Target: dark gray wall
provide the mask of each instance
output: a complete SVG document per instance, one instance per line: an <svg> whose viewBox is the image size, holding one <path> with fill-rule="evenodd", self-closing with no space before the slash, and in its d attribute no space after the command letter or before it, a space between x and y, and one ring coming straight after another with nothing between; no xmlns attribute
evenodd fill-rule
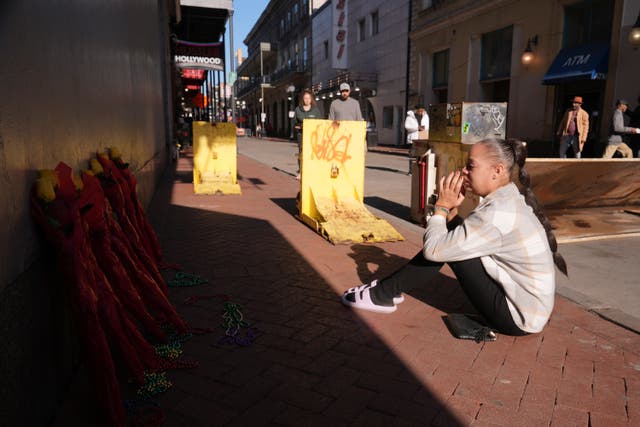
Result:
<svg viewBox="0 0 640 427"><path fill-rule="evenodd" d="M50 420L67 385L78 356L63 283L57 283L52 256L43 249L29 216L28 191L40 168L55 168L58 161L64 161L77 170L86 168L88 159L107 147L117 146L136 172L139 185L138 192L145 206L150 199L158 176L166 162L166 86L168 33L164 6L168 0L140 0L98 1L12 0L0 5L0 177L0 355L0 416L3 425L44 425Z"/></svg>

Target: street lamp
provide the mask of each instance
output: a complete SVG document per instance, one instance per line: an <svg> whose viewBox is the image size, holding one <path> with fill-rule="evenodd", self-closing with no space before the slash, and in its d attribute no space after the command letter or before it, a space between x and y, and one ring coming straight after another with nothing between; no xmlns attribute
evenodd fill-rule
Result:
<svg viewBox="0 0 640 427"><path fill-rule="evenodd" d="M288 114L289 118L290 135L289 137L291 141L294 138L293 127L293 122L294 114L295 114L293 110L293 96L296 89L294 85L290 84L286 89L287 95L288 93L289 107L289 112Z"/></svg>
<svg viewBox="0 0 640 427"><path fill-rule="evenodd" d="M270 43L266 42L260 42L260 60L261 82L261 119L262 129L264 133L264 129L266 116L264 112L264 89L266 85L264 81L263 53L265 51L270 51L271 49Z"/></svg>
<svg viewBox="0 0 640 427"><path fill-rule="evenodd" d="M638 17L635 24L632 28L629 35L629 40L631 44L634 49L638 49L640 46L640 13L639 11Z"/></svg>
<svg viewBox="0 0 640 427"><path fill-rule="evenodd" d="M538 37L536 34L535 36L528 39L526 48L525 49L522 55L521 60L522 64L526 66L530 64L533 60L534 58L534 54L532 49L532 45L535 47L538 43Z"/></svg>

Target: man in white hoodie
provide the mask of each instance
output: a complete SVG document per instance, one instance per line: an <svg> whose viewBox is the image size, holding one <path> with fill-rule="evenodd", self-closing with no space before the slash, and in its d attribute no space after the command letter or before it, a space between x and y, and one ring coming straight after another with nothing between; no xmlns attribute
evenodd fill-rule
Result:
<svg viewBox="0 0 640 427"><path fill-rule="evenodd" d="M414 109L416 111L408 110L405 122L405 127L407 134L407 144L412 145L414 139L418 139L419 131L429 131L429 118L427 113L425 109L422 105L416 105Z"/></svg>
<svg viewBox="0 0 640 427"><path fill-rule="evenodd" d="M415 111L410 110L407 112L407 116L405 120L405 127L407 134L407 144L411 146L409 156L409 175L411 172L411 164L414 159L415 153L415 149L413 146L413 141L419 138L420 131L429 131L429 118L425 108L421 105L416 105L414 108Z"/></svg>

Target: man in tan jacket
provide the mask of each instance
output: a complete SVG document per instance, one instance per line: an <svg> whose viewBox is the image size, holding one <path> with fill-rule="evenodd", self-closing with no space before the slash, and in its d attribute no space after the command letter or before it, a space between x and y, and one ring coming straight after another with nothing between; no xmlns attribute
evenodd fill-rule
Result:
<svg viewBox="0 0 640 427"><path fill-rule="evenodd" d="M575 96L572 101L572 107L567 110L564 115L557 130L557 134L561 136L559 154L560 158L566 158L568 149L571 146L576 158L581 158L581 154L588 135L589 127L589 116L587 112L581 108L583 100L581 96Z"/></svg>

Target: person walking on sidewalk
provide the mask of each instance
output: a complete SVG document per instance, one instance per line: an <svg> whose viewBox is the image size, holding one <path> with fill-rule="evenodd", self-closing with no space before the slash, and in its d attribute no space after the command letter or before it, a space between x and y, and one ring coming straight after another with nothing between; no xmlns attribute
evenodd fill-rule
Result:
<svg viewBox="0 0 640 427"><path fill-rule="evenodd" d="M388 277L347 290L342 297L342 302L349 306L382 313L390 313L396 310L396 305L404 300L402 293L426 284L435 277L445 262L450 265L468 298L490 327L504 334L514 336L540 332L547 323L554 305L555 283L555 264L565 275L567 271L565 260L557 251L557 244L548 220L541 211L530 187L529 176L525 169L526 147L521 141L487 139L473 145L466 166L460 171L453 172L439 181L439 197L432 216L428 219L423 248L409 263ZM483 197L483 201L464 220L457 216L457 209L465 198L466 190Z"/></svg>
<svg viewBox="0 0 640 427"><path fill-rule="evenodd" d="M296 132L298 147L298 170L296 179L300 179L300 160L302 144L302 136L304 119L321 119L322 117L320 111L317 106L314 99L313 94L310 89L304 89L300 95L299 105L296 108L294 113L295 123L294 128Z"/></svg>
<svg viewBox="0 0 640 427"><path fill-rule="evenodd" d="M583 100L581 96L575 96L572 101L572 107L567 110L564 115L557 130L557 134L561 137L559 153L559 158L566 158L569 147L571 147L576 158L581 158L581 154L588 135L589 127L589 116L587 112L581 108Z"/></svg>
<svg viewBox="0 0 640 427"><path fill-rule="evenodd" d="M330 120L335 120L339 121L344 120L364 120L361 111L360 106L358 101L350 97L350 86L346 83L342 83L340 86L340 97L331 103L328 118Z"/></svg>
<svg viewBox="0 0 640 427"><path fill-rule="evenodd" d="M629 117L629 126L632 127L640 128L640 96L638 96L637 101L638 103L635 109L632 110L630 107L625 111L625 115ZM640 134L636 134L630 136L629 144L632 152L637 153L637 157L640 157Z"/></svg>
<svg viewBox="0 0 640 427"><path fill-rule="evenodd" d="M420 131L429 131L429 117L425 108L421 105L416 105L413 111L411 110L407 111L407 116L405 120L405 129L407 133L407 144L412 145L414 140L419 138Z"/></svg>
<svg viewBox="0 0 640 427"><path fill-rule="evenodd" d="M405 129L407 133L407 143L410 147L409 154L409 169L408 174L410 174L412 163L416 160L414 159L415 153L415 148L413 145L413 141L419 138L421 131L426 131L428 134L429 128L429 117L425 109L422 105L415 105L414 111L410 110L407 112L407 116L405 120Z"/></svg>
<svg viewBox="0 0 640 427"><path fill-rule="evenodd" d="M633 158L633 153L630 147L622 140L622 135L627 134L636 134L640 133L640 128L628 127L624 125L624 114L628 108L628 102L623 99L616 100L616 108L614 111L609 132L608 144L604 153L603 158L612 158L616 151L620 152L624 158Z"/></svg>

